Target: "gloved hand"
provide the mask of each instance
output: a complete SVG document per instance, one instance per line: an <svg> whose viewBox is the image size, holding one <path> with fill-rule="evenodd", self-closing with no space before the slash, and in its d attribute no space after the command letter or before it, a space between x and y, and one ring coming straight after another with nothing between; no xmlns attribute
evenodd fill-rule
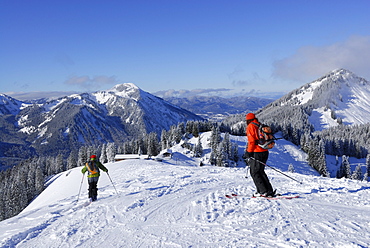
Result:
<svg viewBox="0 0 370 248"><path fill-rule="evenodd" d="M252 152L248 152L246 151L244 155L246 163L247 163L251 160L249 159L254 157L254 153Z"/></svg>

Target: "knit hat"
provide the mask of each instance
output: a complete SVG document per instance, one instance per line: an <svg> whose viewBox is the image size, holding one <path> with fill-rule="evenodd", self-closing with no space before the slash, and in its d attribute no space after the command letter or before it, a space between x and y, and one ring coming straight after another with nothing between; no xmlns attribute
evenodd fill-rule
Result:
<svg viewBox="0 0 370 248"><path fill-rule="evenodd" d="M96 155L91 155L90 158L92 160L96 159Z"/></svg>
<svg viewBox="0 0 370 248"><path fill-rule="evenodd" d="M246 120L252 120L256 118L255 116L256 115L252 113L248 113L246 116Z"/></svg>

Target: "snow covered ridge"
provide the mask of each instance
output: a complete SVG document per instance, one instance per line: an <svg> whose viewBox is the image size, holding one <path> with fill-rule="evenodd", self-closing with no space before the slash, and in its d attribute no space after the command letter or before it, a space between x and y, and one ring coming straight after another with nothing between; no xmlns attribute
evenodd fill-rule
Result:
<svg viewBox="0 0 370 248"><path fill-rule="evenodd" d="M17 115L21 109L27 107L25 106L29 106L27 104L13 98L4 94L0 94L0 115L4 115L8 114L13 115Z"/></svg>
<svg viewBox="0 0 370 248"><path fill-rule="evenodd" d="M228 168L205 165L199 168L199 159L188 156L185 150L179 145L172 148L173 157L161 161L137 159L105 164L109 171L113 184L104 172L100 177L97 201L87 205L87 184L86 179L81 183L81 168L76 168L56 175L47 189L38 197L19 215L0 222L0 247L15 247L19 248L38 247L157 247L161 248L174 247L320 247L332 248L343 247L370 247L370 188L368 183L354 180L319 177L305 162L304 154L291 143L281 140L272 151L268 164L273 166L301 182L300 184L271 169L265 169L273 186L281 193L301 196L295 199L283 200L254 199L250 198L255 189L253 182L244 167ZM243 148L246 141L246 137L234 137ZM294 165L296 173L287 172L289 162ZM234 193L240 196L228 200L224 195ZM77 203L80 184L83 186Z"/></svg>
<svg viewBox="0 0 370 248"><path fill-rule="evenodd" d="M287 95L272 103L263 110L272 109L277 106L302 106L305 110L309 109L310 115L310 121L314 126L317 131L341 124L351 125L356 124L364 124L370 122L370 83L364 79L345 69L337 69L320 78L297 89L287 94Z"/></svg>

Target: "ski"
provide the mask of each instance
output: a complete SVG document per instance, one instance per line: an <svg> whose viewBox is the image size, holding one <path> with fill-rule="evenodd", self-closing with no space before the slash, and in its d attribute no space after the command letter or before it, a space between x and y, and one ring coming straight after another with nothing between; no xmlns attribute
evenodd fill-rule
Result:
<svg viewBox="0 0 370 248"><path fill-rule="evenodd" d="M226 194L225 197L227 198L231 198L239 196L236 194L231 194L231 195Z"/></svg>
<svg viewBox="0 0 370 248"><path fill-rule="evenodd" d="M262 198L270 200L286 199L290 199L299 198L299 195L279 195L281 196L269 197L260 196L262 197L256 197L252 196L252 198Z"/></svg>
<svg viewBox="0 0 370 248"><path fill-rule="evenodd" d="M297 195L277 195L273 197L267 197L261 196L257 197L253 196L249 198L261 198L273 200L284 199L291 199L298 198L301 196ZM225 197L231 199L231 198L235 198L241 195L238 195L234 193L232 194L226 194Z"/></svg>

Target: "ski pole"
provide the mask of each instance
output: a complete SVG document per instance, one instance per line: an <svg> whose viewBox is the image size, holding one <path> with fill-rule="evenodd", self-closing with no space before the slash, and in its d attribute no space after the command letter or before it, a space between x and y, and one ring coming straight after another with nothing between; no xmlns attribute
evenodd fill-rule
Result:
<svg viewBox="0 0 370 248"><path fill-rule="evenodd" d="M78 195L77 202L79 201L79 197L80 195L81 189L83 182L84 178L84 174L83 173L81 183L79 189Z"/></svg>
<svg viewBox="0 0 370 248"><path fill-rule="evenodd" d="M303 183L289 176L277 169L262 162L252 157L249 157L252 159L272 169L278 172L291 179L295 181L300 183L301 184Z"/></svg>
<svg viewBox="0 0 370 248"><path fill-rule="evenodd" d="M118 195L118 193L112 180L108 172L107 173L107 174L115 190L117 195Z"/></svg>

